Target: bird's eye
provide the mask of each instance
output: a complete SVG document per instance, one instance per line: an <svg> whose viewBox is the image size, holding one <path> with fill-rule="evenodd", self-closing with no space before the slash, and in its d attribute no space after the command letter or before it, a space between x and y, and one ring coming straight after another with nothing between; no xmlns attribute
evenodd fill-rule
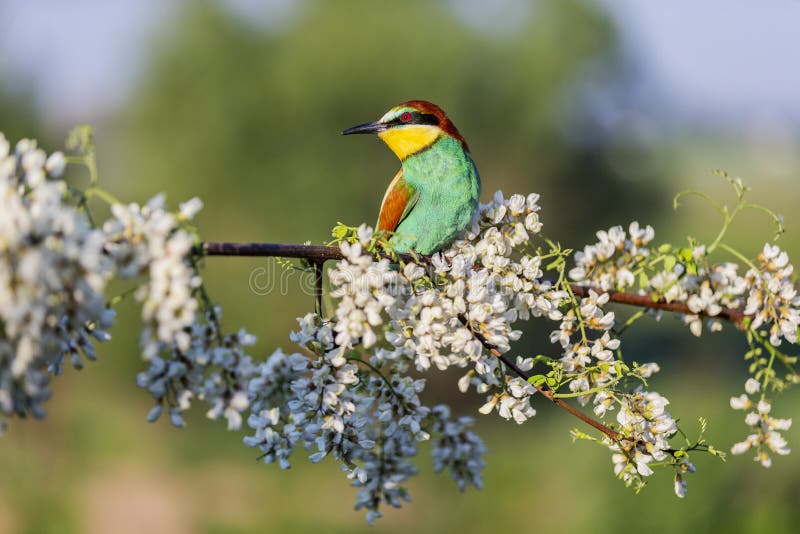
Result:
<svg viewBox="0 0 800 534"><path fill-rule="evenodd" d="M411 121L412 117L412 116L409 112L405 112L400 116L400 120L404 123L408 123Z"/></svg>

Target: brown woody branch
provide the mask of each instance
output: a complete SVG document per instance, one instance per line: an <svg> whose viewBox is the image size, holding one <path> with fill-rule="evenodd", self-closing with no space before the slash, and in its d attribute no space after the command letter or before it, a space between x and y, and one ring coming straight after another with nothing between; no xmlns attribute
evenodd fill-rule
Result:
<svg viewBox="0 0 800 534"><path fill-rule="evenodd" d="M345 258L338 247L319 245L280 244L268 243L241 243L208 242L200 244L199 251L208 256L233 256L298 258L305 259L316 265L320 265L329 260L340 260ZM655 299L651 296L634 293L613 291L604 291L573 283L572 290L576 296L583 297L588 295L589 289L594 289L598 294L607 293L611 302L658 310L662 310L686 314L694 314L685 303L673 302L667 302L663 298ZM724 308L721 312L713 317L727 320L740 327L745 317L741 310ZM400 258L408 262L425 260L425 256L418 256L411 254L400 254ZM696 315L709 316L706 312L702 311Z"/></svg>
<svg viewBox="0 0 800 534"><path fill-rule="evenodd" d="M655 299L650 295L644 295L633 293L613 291L604 291L586 286L573 284L571 287L573 292L577 296L584 297L589 295L589 289L594 289L598 294L607 293L611 302L624 304L652 309L669 311L679 313L700 315L707 317L712 317L704 311L698 313L692 312L686 304L678 302L668 302L661 298ZM741 327L745 316L742 310L723 308L721 312L713 317L726 320L731 322Z"/></svg>
<svg viewBox="0 0 800 534"><path fill-rule="evenodd" d="M330 260L342 260L344 256L338 247L321 245L280 244L272 243L246 243L224 242L204 242L198 248L201 253L208 256L235 256L258 257L277 257L305 259L314 264L320 264ZM426 257L412 254L399 254L398 257L408 262L419 262Z"/></svg>
<svg viewBox="0 0 800 534"><path fill-rule="evenodd" d="M540 385L530 384L534 387L545 397L557 406L608 436L614 442L620 441L620 436L618 432L581 412L560 398L556 397L553 391L544 385ZM464 324L489 352L500 360L503 364L514 372L518 376L527 381L531 374L526 372L521 369L509 358L498 350L499 349L490 343L483 334L473 329L464 315L460 315L459 320Z"/></svg>
<svg viewBox="0 0 800 534"><path fill-rule="evenodd" d="M339 248L330 246L262 243L201 243L198 251L205 255L213 256L280 257L306 259L315 266L315 290L318 301L321 296L322 287L322 265L328 260L340 260L344 258ZM608 293L610 302L687 314L694 314L685 303L667 302L663 299L653 299L650 295L613 291L605 292L595 289L598 294ZM560 408L603 433L615 443L622 438L617 431L588 416L560 398L556 397L554 392L545 385L533 385L541 394ZM467 327L486 349L517 375L527 381L531 375L518 367L514 362L495 347L479 332L474 330L464 316L459 316L460 321ZM730 321L741 327L745 316L741 310L723 309L716 317ZM589 287L575 284L570 287L576 296L584 297L589 294ZM425 257L408 254L403 254L399 257L405 261L426 261ZM705 312L700 312L699 315L708 316Z"/></svg>

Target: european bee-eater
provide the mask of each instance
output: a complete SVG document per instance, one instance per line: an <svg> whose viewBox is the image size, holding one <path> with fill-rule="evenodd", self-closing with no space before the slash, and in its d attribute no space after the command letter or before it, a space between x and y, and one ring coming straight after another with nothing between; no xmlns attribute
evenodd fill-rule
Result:
<svg viewBox="0 0 800 534"><path fill-rule="evenodd" d="M480 177L472 159L466 142L442 109L428 101L412 100L393 107L377 121L365 123L343 131L342 135L376 133L401 161L401 168L393 178L383 198L377 225L379 231L395 232L389 241L397 252L415 252L426 255L435 253L450 244L459 232L468 225L477 208L481 187Z"/></svg>

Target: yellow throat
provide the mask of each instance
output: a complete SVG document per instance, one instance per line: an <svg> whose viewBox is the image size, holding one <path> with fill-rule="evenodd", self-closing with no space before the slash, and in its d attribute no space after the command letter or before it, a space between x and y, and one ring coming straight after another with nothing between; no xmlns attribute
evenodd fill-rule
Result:
<svg viewBox="0 0 800 534"><path fill-rule="evenodd" d="M391 128L377 134L401 161L407 157L427 147L437 140L442 131L436 126L428 125L419 125L415 124L396 128Z"/></svg>

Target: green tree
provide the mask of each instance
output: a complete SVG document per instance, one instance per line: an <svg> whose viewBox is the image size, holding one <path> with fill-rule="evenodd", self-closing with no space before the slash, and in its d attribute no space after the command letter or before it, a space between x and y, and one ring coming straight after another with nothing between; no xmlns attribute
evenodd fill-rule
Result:
<svg viewBox="0 0 800 534"><path fill-rule="evenodd" d="M339 2L310 1L288 22L273 26L252 24L212 2L189 2L176 21L153 41L152 58L117 136L122 149L121 188L140 197L155 188L165 189L174 201L193 193L212 201L199 220L210 240L323 241L338 219L350 224L375 221L381 197L398 164L389 151L364 139L341 138L341 129L379 116L391 105L416 97L433 101L445 108L468 140L482 176L485 196L498 189L542 192L551 207L545 216L550 228L559 228L557 239L567 242L622 219L631 201L655 188L655 181L630 183L610 172L607 162L608 143L581 143L563 129L566 122L577 132L594 128L575 86L591 82L586 71L620 69L615 28L596 6L575 0L538 2L529 18L507 32L477 29L459 20L444 2L381 3L347 0ZM246 284L232 293L245 299ZM597 205L614 206L609 210L596 210Z"/></svg>

